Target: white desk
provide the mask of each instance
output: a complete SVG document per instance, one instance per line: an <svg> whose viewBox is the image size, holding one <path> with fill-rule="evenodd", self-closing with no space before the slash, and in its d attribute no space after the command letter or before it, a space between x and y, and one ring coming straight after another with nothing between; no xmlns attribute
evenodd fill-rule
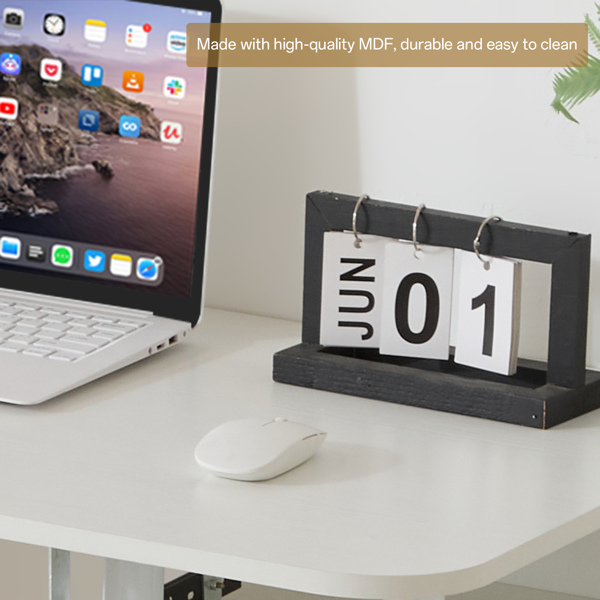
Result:
<svg viewBox="0 0 600 600"><path fill-rule="evenodd" d="M299 324L211 310L189 340L167 352L37 408L0 405L0 537L9 540L230 578L264 585L344 597L392 599L441 596L479 588L600 528L600 411L547 431L543 431L276 384L271 379L272 354L299 341ZM250 416L283 416L327 430L330 436L318 454L305 465L277 479L259 484L217 479L196 466L193 454L198 439L223 421Z"/></svg>

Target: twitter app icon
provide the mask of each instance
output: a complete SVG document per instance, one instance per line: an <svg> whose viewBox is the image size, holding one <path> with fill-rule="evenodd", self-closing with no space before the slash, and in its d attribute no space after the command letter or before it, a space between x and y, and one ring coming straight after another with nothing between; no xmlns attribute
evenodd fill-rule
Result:
<svg viewBox="0 0 600 600"><path fill-rule="evenodd" d="M86 271L97 273L103 273L106 268L106 257L105 253L100 251L89 250L85 252L84 259L84 267Z"/></svg>

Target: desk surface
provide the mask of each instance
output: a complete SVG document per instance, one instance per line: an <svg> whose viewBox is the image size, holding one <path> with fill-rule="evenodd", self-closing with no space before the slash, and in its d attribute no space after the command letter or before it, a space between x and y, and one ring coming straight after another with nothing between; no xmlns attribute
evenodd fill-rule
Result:
<svg viewBox="0 0 600 600"><path fill-rule="evenodd" d="M276 384L271 379L272 354L299 340L300 326L294 323L211 310L188 341L159 355L36 408L0 405L0 538L213 575L277 587L338 596L391 599L444 595L481 587L600 528L600 410L546 432L538 430ZM224 421L253 416L283 416L325 429L330 435L318 454L305 465L273 481L248 483L218 479L198 468L193 458L195 445L204 434Z"/></svg>

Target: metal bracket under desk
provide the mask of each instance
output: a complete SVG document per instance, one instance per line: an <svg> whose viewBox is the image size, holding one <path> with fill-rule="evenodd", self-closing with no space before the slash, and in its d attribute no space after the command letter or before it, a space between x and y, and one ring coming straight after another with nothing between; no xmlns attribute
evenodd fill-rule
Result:
<svg viewBox="0 0 600 600"><path fill-rule="evenodd" d="M241 587L241 582L189 573L166 584L164 582L164 568L105 558L105 567L103 591L103 600L218 600ZM49 600L70 600L70 552L62 550L49 549Z"/></svg>

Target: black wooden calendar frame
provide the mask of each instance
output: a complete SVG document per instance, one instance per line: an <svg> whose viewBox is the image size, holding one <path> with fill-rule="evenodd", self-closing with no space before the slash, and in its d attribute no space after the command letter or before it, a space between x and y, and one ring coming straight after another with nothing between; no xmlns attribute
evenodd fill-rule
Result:
<svg viewBox="0 0 600 600"><path fill-rule="evenodd" d="M508 422L539 428L547 428L600 407L600 372L585 370L591 249L591 235L581 234L501 221L493 223L482 231L480 251L485 254L551 264L552 272L548 355L546 363L520 360L516 375L503 376L459 365L453 362L383 356L376 350L329 348L319 345L324 233L331 231L351 231L353 214L358 197L328 192L312 192L306 198L305 262L302 343L274 355L274 379L279 382ZM483 218L426 208L419 217L418 236L420 243L472 251L474 240ZM357 230L361 233L406 240L412 239L412 225L417 207L369 199L362 203L357 214Z"/></svg>

